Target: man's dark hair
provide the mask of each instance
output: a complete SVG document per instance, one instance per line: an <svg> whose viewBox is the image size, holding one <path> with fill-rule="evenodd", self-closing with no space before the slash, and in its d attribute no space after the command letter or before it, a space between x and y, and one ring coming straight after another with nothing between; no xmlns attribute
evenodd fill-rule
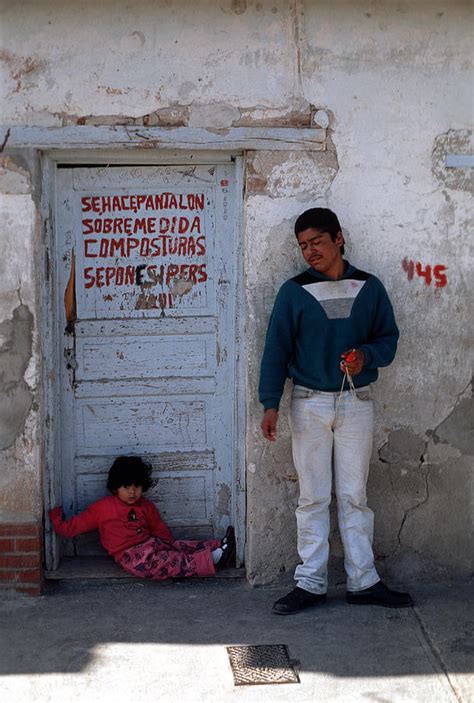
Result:
<svg viewBox="0 0 474 703"><path fill-rule="evenodd" d="M308 229L315 229L322 232L326 232L330 234L332 241L335 241L337 233L342 230L336 214L329 209L325 208L311 208L302 213L296 220L294 228L296 238L302 232ZM344 255L344 244L340 247L341 255Z"/></svg>
<svg viewBox="0 0 474 703"><path fill-rule="evenodd" d="M153 484L151 477L152 469L152 465L143 461L141 457L135 456L120 456L114 462L108 473L107 487L110 492L115 492L122 486L131 486L129 485L141 486L145 493Z"/></svg>

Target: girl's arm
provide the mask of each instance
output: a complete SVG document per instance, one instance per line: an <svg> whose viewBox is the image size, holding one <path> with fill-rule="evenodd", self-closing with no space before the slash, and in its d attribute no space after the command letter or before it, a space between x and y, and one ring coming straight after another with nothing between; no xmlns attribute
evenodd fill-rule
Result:
<svg viewBox="0 0 474 703"><path fill-rule="evenodd" d="M71 538L83 533L88 532L98 527L98 516L94 504L76 516L72 517L68 520L63 520L62 507L57 507L49 511L49 515L55 532L61 536Z"/></svg>
<svg viewBox="0 0 474 703"><path fill-rule="evenodd" d="M174 537L169 529L162 519L154 503L146 499L146 514L147 526L152 536L155 536L166 542L174 542Z"/></svg>

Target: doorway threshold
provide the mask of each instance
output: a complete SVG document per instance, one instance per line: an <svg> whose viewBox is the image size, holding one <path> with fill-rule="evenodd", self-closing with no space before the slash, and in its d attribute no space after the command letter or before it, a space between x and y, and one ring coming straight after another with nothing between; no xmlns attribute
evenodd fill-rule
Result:
<svg viewBox="0 0 474 703"><path fill-rule="evenodd" d="M136 578L128 574L115 563L112 558L105 556L85 556L81 557L66 557L61 560L59 567L55 570L46 570L44 575L46 579L56 581L78 579L84 580L103 579L125 579L135 581ZM225 579L234 578L245 578L245 567L239 568L229 568L218 570L213 578Z"/></svg>

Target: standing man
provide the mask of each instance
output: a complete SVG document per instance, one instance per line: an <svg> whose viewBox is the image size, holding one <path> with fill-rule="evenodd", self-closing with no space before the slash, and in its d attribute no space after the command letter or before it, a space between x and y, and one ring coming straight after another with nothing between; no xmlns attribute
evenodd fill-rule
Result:
<svg viewBox="0 0 474 703"><path fill-rule="evenodd" d="M410 595L389 590L381 581L375 568L372 546L373 514L367 505L366 486L372 446L373 408L370 385L378 378L378 368L390 365L395 355L399 335L390 301L382 284L375 276L357 269L343 259L344 241L337 216L330 209L314 208L304 212L295 222L295 234L303 257L309 266L306 271L286 282L278 293L269 324L262 361L259 391L264 413L261 425L263 436L270 441L276 441L279 404L286 377L293 380L290 422L294 463L298 474L300 494L296 513L299 556L303 562L295 570L296 588L273 605L273 612L282 615L291 614L326 601L329 548L329 507L331 499L332 464L334 468L339 528L344 549L347 578L347 602L357 604L375 604L388 607L405 607L414 605Z"/></svg>

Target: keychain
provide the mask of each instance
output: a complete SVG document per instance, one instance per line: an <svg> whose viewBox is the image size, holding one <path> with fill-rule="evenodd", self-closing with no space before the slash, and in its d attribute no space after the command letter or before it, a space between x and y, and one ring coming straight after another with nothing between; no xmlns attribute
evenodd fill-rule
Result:
<svg viewBox="0 0 474 703"><path fill-rule="evenodd" d="M348 383L350 389L353 394L355 394L355 389L351 374L348 370L346 364L355 362L357 358L356 351L357 350L353 349L348 352L344 354L342 354L343 360L340 364L340 368L344 373L340 393L342 393L346 379Z"/></svg>
<svg viewBox="0 0 474 703"><path fill-rule="evenodd" d="M343 358L346 363L353 363L357 358L356 351L357 350L353 349L348 352L342 355ZM342 365L345 362L341 362Z"/></svg>
<svg viewBox="0 0 474 703"><path fill-rule="evenodd" d="M342 355L343 359L340 363L340 367L343 372L343 377L340 391L337 399L336 406L336 416L340 401L341 401L344 390L344 386L346 381L347 380L351 393L355 398L355 387L353 382L352 377L346 366L347 363L353 363L357 358L356 351L357 350L353 349L348 352Z"/></svg>

